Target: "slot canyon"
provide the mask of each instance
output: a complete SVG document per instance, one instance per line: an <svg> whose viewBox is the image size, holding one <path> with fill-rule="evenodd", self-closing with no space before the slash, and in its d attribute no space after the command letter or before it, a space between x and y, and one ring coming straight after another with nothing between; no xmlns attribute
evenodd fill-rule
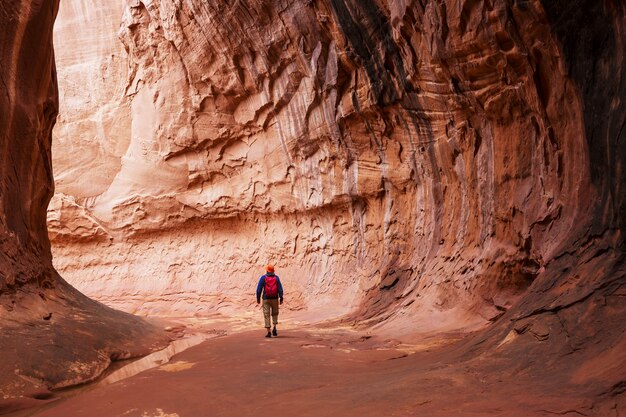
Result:
<svg viewBox="0 0 626 417"><path fill-rule="evenodd" d="M134 0L99 2L82 0L2 0L0 14L0 416L91 416L184 417L269 415L292 416L581 416L618 417L626 414L626 4L621 0ZM262 313L255 296L259 278L271 262L285 287L277 337L265 338ZM164 351L170 354L141 369L140 362Z"/></svg>

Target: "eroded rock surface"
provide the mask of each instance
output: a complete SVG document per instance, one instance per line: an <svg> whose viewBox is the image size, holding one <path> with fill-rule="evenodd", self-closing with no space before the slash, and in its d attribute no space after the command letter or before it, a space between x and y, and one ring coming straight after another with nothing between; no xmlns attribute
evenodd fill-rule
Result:
<svg viewBox="0 0 626 417"><path fill-rule="evenodd" d="M349 313L349 321L374 325L391 334L475 328L494 321L467 352L489 350L502 371L516 361L534 367L547 354L568 360L549 364L579 386L593 386L602 406L624 403L624 220L626 87L624 65L626 11L621 1L500 1L463 0L429 1L336 0L255 2L129 0L124 8L106 4L80 15L85 2L67 0L56 37L60 54L61 86L69 113L63 116L53 157L60 188L48 215L57 268L79 288L98 299L131 311L186 315L212 310L239 310L251 304L256 279L264 262L274 261L287 289L289 307L317 310L319 319ZM112 83L91 82L96 88L86 109L73 104L91 90L71 87L78 64L90 69L89 80L112 79ZM113 41L114 32L95 33L96 22L122 11L118 35L125 52ZM99 42L78 43L75 33L83 33ZM86 156L78 169L68 155Z"/></svg>
<svg viewBox="0 0 626 417"><path fill-rule="evenodd" d="M546 11L541 1L488 3L479 1L419 2L340 1L252 3L132 1L125 6L118 36L127 53L122 52L106 19L122 12L120 5L99 5L95 10L78 0L65 2L57 32L62 91L67 107L59 128L54 162L60 191L51 209L50 222L58 267L80 287L104 300L119 299L130 309L159 310L164 301L180 301L179 311L199 311L204 296L240 301L267 259L277 263L304 306L333 303L344 293L347 309L360 304L364 294L383 300L372 315L386 311L391 299L410 304L394 311L434 307L438 312L475 305L488 320L510 307L554 260L597 239L617 246L625 210L620 193L622 148L617 146L624 116L619 98L621 63L623 13L620 5L580 5L603 9L584 40L611 38L597 68L595 52L570 46L564 26L581 17L568 6L550 5ZM615 84L600 83L584 72L593 70ZM90 81L90 90L75 82L82 77ZM589 112L582 112L586 102L595 104ZM85 163L67 155L85 155ZM88 106L77 105L87 95Z"/></svg>
<svg viewBox="0 0 626 417"><path fill-rule="evenodd" d="M6 400L21 394L44 399L47 390L85 382L98 376L113 360L142 354L167 342L167 338L157 332L157 328L136 317L115 311L82 295L68 285L53 268L46 224L46 209L53 192L53 183L50 153L51 133L58 110L57 87L52 45L52 28L58 4L53 1L2 1L0 7L0 134L0 412L18 407L30 399Z"/></svg>

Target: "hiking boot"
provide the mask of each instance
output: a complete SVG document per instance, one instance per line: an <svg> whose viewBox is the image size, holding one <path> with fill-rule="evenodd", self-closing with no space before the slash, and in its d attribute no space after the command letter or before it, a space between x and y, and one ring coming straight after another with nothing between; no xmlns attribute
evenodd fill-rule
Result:
<svg viewBox="0 0 626 417"><path fill-rule="evenodd" d="M276 337L277 335L277 330L275 325L272 331L272 335Z"/></svg>
<svg viewBox="0 0 626 417"><path fill-rule="evenodd" d="M272 335L268 330L268 332L265 337L267 338L271 338L272 336Z"/></svg>

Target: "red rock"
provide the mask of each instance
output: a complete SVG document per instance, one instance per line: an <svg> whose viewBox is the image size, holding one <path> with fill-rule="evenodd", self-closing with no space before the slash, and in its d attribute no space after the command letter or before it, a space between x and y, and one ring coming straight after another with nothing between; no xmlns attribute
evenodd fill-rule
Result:
<svg viewBox="0 0 626 417"><path fill-rule="evenodd" d="M50 155L51 133L58 110L56 77L52 46L52 27L58 2L8 1L0 5L0 109L0 350L0 411L10 411L46 398L41 393L49 389L65 387L94 379L107 367L113 355L124 351L129 356L141 355L167 343L168 339L159 328L137 317L115 311L80 294L66 283L53 268L49 242L46 230L46 209L53 192L53 181ZM31 395L29 399L15 397L22 394Z"/></svg>
<svg viewBox="0 0 626 417"><path fill-rule="evenodd" d="M462 394L460 409L504 381L493 409L469 407L469 411L499 413L512 397L520 406L511 413L525 413L528 395L535 395L538 413L602 415L623 408L626 267L624 262L625 160L624 5L619 0L439 1L321 0L309 2L128 1L119 35L127 55L120 50L110 25L96 15L114 16L120 5L99 5L82 14L79 0L67 0L56 40L68 42L60 61L68 114L62 117L53 154L60 193L51 206L49 227L57 267L76 287L103 302L133 312L167 315L206 315L207 310L239 314L253 304L253 288L263 265L272 260L288 291L287 308L302 309L316 319L337 318L397 339L435 332L477 331L440 359L451 366L451 381L489 381L482 389ZM47 31L27 69L14 70L26 50L22 46L16 0L0 7L0 18L8 21L1 41L6 95L1 94L3 138L1 229L3 303L21 325L33 316L44 333L75 297L82 311L99 308L66 287L51 267L43 214L51 189L49 137L56 110L50 46L51 11L28 27L25 39ZM95 91L87 107L72 104L88 89L66 87L81 73ZM112 332L105 319L104 329L89 328L86 346L104 335L112 342L129 335ZM435 401L429 415L456 413ZM4 296L8 287L17 287L24 298ZM514 391L516 377L524 379L524 392ZM95 314L118 318L108 309ZM74 329L75 324L60 323L59 329ZM402 367L415 384L415 373Z"/></svg>

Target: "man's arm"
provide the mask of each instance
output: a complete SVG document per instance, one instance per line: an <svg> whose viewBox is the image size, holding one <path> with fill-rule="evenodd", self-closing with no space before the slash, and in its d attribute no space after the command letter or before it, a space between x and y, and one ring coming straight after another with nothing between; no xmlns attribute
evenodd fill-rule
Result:
<svg viewBox="0 0 626 417"><path fill-rule="evenodd" d="M259 280L256 291L257 304L261 303L260 302L261 295L264 285L264 280L265 276L263 274Z"/></svg>

